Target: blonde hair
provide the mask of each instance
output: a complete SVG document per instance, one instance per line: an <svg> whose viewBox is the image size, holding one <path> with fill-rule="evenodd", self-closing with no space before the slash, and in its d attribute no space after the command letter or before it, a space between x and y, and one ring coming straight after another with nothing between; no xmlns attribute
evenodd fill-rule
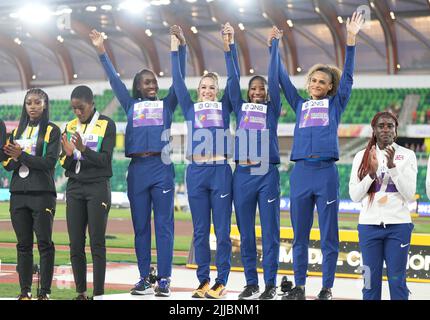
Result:
<svg viewBox="0 0 430 320"><path fill-rule="evenodd" d="M219 87L218 81L219 77L218 74L215 72L206 72L201 78L199 82L198 89L197 87L198 99L199 97L199 91L201 83L204 80L202 79L208 78L212 79L214 81L217 91L217 95L218 97Z"/></svg>
<svg viewBox="0 0 430 320"><path fill-rule="evenodd" d="M310 95L309 90L309 85L313 74L318 71L325 73L331 78L332 88L332 89L328 91L327 95L332 96L336 95L339 85L342 72L339 68L333 65L321 64L316 64L310 68L307 74L307 83L306 90Z"/></svg>

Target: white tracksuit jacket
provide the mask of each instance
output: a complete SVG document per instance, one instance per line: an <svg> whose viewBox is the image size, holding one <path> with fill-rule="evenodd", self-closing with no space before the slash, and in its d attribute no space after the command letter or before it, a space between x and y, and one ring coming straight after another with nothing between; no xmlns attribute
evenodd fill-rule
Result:
<svg viewBox="0 0 430 320"><path fill-rule="evenodd" d="M376 148L377 157L379 165L376 173L378 181L377 191L371 205L369 207L369 196L367 192L374 180L368 174L360 181L358 177L358 170L364 154L364 150L358 152L354 158L349 185L349 192L351 199L355 202L362 202L362 207L359 218L359 224L373 225L411 223L411 216L408 207L408 202L415 200L417 173L417 160L414 152L410 150L393 143L392 145L395 150L394 160L395 168L388 169L386 165L387 160L385 155L385 151L381 151L377 145Z"/></svg>

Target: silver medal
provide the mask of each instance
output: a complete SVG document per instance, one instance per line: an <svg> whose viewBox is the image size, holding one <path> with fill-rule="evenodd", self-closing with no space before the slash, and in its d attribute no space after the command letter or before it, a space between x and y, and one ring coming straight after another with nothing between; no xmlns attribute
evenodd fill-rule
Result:
<svg viewBox="0 0 430 320"><path fill-rule="evenodd" d="M22 178L26 178L29 174L29 168L27 166L23 165L21 165L19 169L19 176Z"/></svg>
<svg viewBox="0 0 430 320"><path fill-rule="evenodd" d="M81 165L80 161L78 160L76 164L75 171L76 174L79 174Z"/></svg>

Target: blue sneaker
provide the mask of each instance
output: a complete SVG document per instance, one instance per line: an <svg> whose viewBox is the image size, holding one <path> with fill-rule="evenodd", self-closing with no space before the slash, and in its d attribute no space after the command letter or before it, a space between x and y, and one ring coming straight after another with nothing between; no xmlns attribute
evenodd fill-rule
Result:
<svg viewBox="0 0 430 320"><path fill-rule="evenodd" d="M160 278L156 287L155 288L155 296L160 297L169 297L171 292L170 289L170 279L168 278Z"/></svg>
<svg viewBox="0 0 430 320"><path fill-rule="evenodd" d="M147 295L154 294L154 291L148 277L144 277L146 278L141 278L138 283L135 284L134 288L131 289L130 292L133 295Z"/></svg>

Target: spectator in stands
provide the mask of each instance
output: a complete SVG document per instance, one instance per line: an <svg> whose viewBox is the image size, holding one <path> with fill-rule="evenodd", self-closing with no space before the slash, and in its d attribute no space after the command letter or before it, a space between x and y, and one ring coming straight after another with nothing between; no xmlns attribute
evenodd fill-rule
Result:
<svg viewBox="0 0 430 320"><path fill-rule="evenodd" d="M115 70L106 53L102 34L94 30L89 34L93 44L98 51L100 60L116 96L127 115L127 124L125 136L125 155L131 159L128 169L127 182L127 192L130 203L135 236L135 248L140 276L139 280L131 290L131 294L136 295L154 294L152 284L149 277L151 264L151 213L154 209L154 216L157 256L158 282L155 288L155 294L160 297L170 297L170 280L172 269L174 234L174 167L170 159L170 129L173 117L178 101L172 85L169 90L168 95L160 101L158 97L159 86L155 73L148 69L143 69L136 74L134 78L131 96ZM174 26L173 31L180 42L179 50L181 70L184 78L186 56L185 52L186 42L180 27Z"/></svg>
<svg viewBox="0 0 430 320"><path fill-rule="evenodd" d="M52 231L56 205L56 191L54 179L55 166L58 159L60 148L60 130L56 125L49 121L49 97L42 89L30 89L26 94L18 127L12 133L9 143L5 145L4 152L9 158L2 163L7 171L13 171L10 189L10 210L12 223L17 239L17 270L19 274L21 293L17 299L22 300L28 300L32 299L31 290L33 275L33 230L36 235L40 259L41 290L38 294L37 300L48 300L51 289L54 267L55 248L52 239Z"/></svg>
<svg viewBox="0 0 430 320"><path fill-rule="evenodd" d="M6 127L4 122L1 118L0 120L0 162L1 162L7 159L7 155L4 153L3 148L3 147L6 143Z"/></svg>
<svg viewBox="0 0 430 320"><path fill-rule="evenodd" d="M362 260L363 266L368 267L370 279L365 279L363 294L363 300L381 300L381 295L383 264L386 264L391 300L407 300L409 293L406 283L406 268L413 225L411 219L408 203L415 199L417 175L417 160L414 152L398 145L394 142L397 136L398 120L391 112L379 112L373 118L371 124L373 132L365 150L360 151L354 158L349 185L350 196L353 201L362 203L358 226L359 236L359 243L362 254Z"/></svg>
<svg viewBox="0 0 430 320"><path fill-rule="evenodd" d="M111 205L111 191L109 179L112 175L112 157L116 139L116 127L114 122L109 118L99 113L95 108L93 100L93 93L88 86L78 86L71 92L71 107L77 118L67 123L61 141L63 149L60 160L61 165L66 170L65 174L68 179L66 191L66 213L67 225L70 242L70 255L76 288L78 295L75 300L88 300L86 274L86 261L85 246L87 225L90 239L90 245L93 262L93 296L99 296L104 294L104 286L106 266L106 254L105 237L108 215Z"/></svg>
<svg viewBox="0 0 430 320"><path fill-rule="evenodd" d="M217 74L210 72L204 75L200 80L197 91L198 100L195 104L191 98L186 86L181 68L179 45L177 37L171 35L171 50L173 85L188 126L188 149L187 158L191 161L186 170L186 182L189 202L194 228L193 236L197 269L197 277L200 283L197 289L193 291L192 296L196 298L220 298L226 294L226 286L230 269L231 249L230 230L232 207L232 171L227 159L232 156L231 143L229 135L229 128L230 114L232 110L228 95L228 86L219 102L217 96L219 91ZM211 215L213 221L217 240L216 263L218 276L215 280L215 284L210 288L210 264L211 256L209 242ZM230 49L235 55L235 47L232 37L224 31L223 39L224 45L224 50ZM230 25L226 24L225 28L230 29ZM238 57L233 57L236 64ZM228 77L227 84L232 79Z"/></svg>
<svg viewBox="0 0 430 320"><path fill-rule="evenodd" d="M242 262L245 270L246 285L244 290L239 295L239 299L249 299L272 300L276 299L276 279L279 261L280 233L280 180L278 166L280 162L277 130L281 107L281 100L279 86L278 64L280 60L278 46L282 33L278 28L273 27L269 36L268 43L271 52L268 70L268 81L263 77L258 75L251 78L248 86L247 101L242 100L239 78L240 71L236 69L231 52L228 46L226 54L228 74L233 79L229 83L229 90L230 98L236 117L235 159L236 167L233 178L233 195L235 210L240 236L240 250ZM264 273L265 289L261 294L259 290L257 268L257 253L255 229L256 208L258 203L262 232L262 239L263 257L262 264Z"/></svg>
<svg viewBox="0 0 430 320"><path fill-rule="evenodd" d="M412 118L411 116L412 122L412 124L415 124L417 120L417 112L415 109L412 113Z"/></svg>
<svg viewBox="0 0 430 320"><path fill-rule="evenodd" d="M291 82L285 69L281 63L280 78L280 83L286 98L296 116L296 122L291 159L295 164L290 179L291 222L294 231L293 254L293 263L295 286L283 299L292 300L305 299L305 286L308 263L308 250L310 231L312 227L314 207L317 206L319 218L319 226L321 233L321 247L323 255L322 269L323 273L322 288L317 298L324 300L332 299L331 289L333 285L339 249L338 230L339 184L338 170L335 163L339 158L339 145L337 131L341 116L347 105L352 91L356 37L365 20L360 13L354 12L351 19L346 22L347 39L346 56L343 74L340 78L340 70L333 66L319 64L312 67L308 73L307 88L311 99L302 99Z"/></svg>
<svg viewBox="0 0 430 320"><path fill-rule="evenodd" d="M428 198L430 199L430 157L429 157L427 166L426 179L426 193Z"/></svg>

